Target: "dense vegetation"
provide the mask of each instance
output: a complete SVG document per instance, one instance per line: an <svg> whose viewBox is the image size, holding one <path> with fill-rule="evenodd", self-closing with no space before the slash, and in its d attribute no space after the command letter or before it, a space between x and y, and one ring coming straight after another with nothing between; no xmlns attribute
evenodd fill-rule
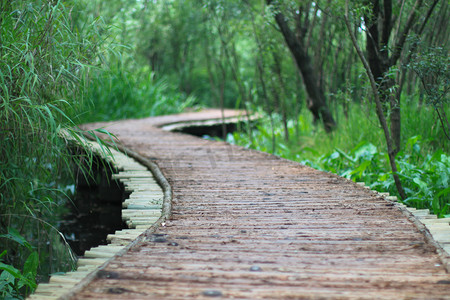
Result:
<svg viewBox="0 0 450 300"><path fill-rule="evenodd" d="M232 107L260 113L264 117L255 127L249 126L226 137L230 142L269 152L359 181L363 181L375 189L396 195L409 205L429 209L440 217L450 215L450 174L448 105L449 75L448 21L450 13L448 1L405 0L401 1L375 0L358 1L262 0L168 0L158 1L142 0L67 0L51 1L0 0L0 139L0 243L0 297L19 298L31 291L46 274L71 269L72 255L57 231L56 212L61 210L72 192L74 164L82 165L90 158L88 149L73 152L61 132L67 132L77 139L77 124L85 122L130 118L177 112L189 107Z"/></svg>

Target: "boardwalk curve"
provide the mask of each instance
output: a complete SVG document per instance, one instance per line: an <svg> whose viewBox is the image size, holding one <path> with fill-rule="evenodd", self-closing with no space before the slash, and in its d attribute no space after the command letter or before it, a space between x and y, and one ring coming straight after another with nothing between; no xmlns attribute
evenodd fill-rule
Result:
<svg viewBox="0 0 450 300"><path fill-rule="evenodd" d="M429 237L429 232L404 209L380 195L345 179L267 154L219 142L214 142L178 133L167 132L158 127L172 123L221 116L217 110L207 112L88 125L89 130L104 126L117 136L124 147L157 164L172 188L172 215L158 227L147 231L128 251L116 257L66 298L72 299L208 299L212 297L247 299L450 299L450 277L445 252Z"/></svg>

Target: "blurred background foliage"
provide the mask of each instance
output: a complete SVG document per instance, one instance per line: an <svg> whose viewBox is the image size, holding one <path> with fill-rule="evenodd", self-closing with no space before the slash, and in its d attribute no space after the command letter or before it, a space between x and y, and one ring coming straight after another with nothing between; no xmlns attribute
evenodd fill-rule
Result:
<svg viewBox="0 0 450 300"><path fill-rule="evenodd" d="M206 107L226 107L258 112L263 118L254 126L246 126L226 137L229 142L271 153L358 181L363 181L375 189L397 195L388 161L386 140L376 115L373 95L364 69L355 51L343 18L345 1L307 0L265 1L261 0L51 0L0 0L0 192L0 271L0 297L23 297L50 273L69 270L73 267L73 256L57 230L58 219L73 191L73 169L92 159L89 149L70 151L70 142L60 133L64 130L76 138L80 123L144 117ZM449 178L450 174L448 105L449 75L449 6L448 1L359 1L351 1L349 19L358 44L369 59L383 107L395 148L398 173L406 193L403 203L427 209L441 217L449 216Z"/></svg>

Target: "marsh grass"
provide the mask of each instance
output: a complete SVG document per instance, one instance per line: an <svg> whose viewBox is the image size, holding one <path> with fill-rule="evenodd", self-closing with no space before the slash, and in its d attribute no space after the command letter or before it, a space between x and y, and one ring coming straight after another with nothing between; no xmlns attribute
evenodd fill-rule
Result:
<svg viewBox="0 0 450 300"><path fill-rule="evenodd" d="M81 160L91 160L90 150L86 150L82 156L77 156L70 152L68 147L69 141L61 134L64 129L78 139L78 131L68 112L76 107L81 94L80 83L86 75L89 62L95 59L95 41L96 23L92 22L81 28L74 24L71 13L77 9L71 1L18 1L0 1L0 102L0 231L1 251L0 298L20 298L33 290L36 282L46 277L49 273L70 270L73 266L74 259L62 236L56 229L57 213L68 200L68 185L73 179L72 175L73 163Z"/></svg>

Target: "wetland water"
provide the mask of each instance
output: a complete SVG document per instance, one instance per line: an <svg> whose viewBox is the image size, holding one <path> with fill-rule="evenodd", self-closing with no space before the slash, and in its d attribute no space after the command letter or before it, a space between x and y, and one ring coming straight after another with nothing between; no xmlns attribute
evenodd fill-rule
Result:
<svg viewBox="0 0 450 300"><path fill-rule="evenodd" d="M94 173L92 178L87 178L79 172L76 181L75 195L71 203L68 203L69 213L63 216L60 224L59 229L64 235L71 248L77 256L82 256L86 250L99 245L107 244L106 238L109 233L113 233L117 230L127 228L121 217L122 203L129 195L125 190L122 184L117 181L111 179L112 169L107 165L102 162L100 158L96 158L93 167Z"/></svg>

